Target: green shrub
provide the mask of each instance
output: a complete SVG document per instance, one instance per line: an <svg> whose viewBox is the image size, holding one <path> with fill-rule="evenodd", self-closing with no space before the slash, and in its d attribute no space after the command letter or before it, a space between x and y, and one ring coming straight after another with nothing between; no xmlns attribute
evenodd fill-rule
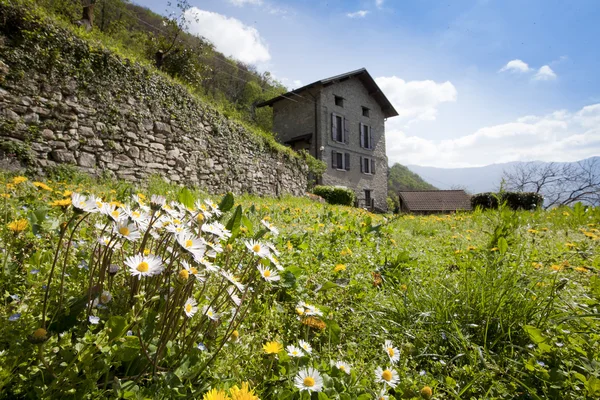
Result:
<svg viewBox="0 0 600 400"><path fill-rule="evenodd" d="M312 193L322 197L330 204L344 205L349 206L353 206L356 199L355 193L351 190L346 188L329 186L317 186L313 189Z"/></svg>
<svg viewBox="0 0 600 400"><path fill-rule="evenodd" d="M488 192L477 194L471 197L471 203L473 208L479 207L483 209L497 209L500 203L506 203L508 207L514 210L522 209L529 210L537 208L542 206L544 200L543 196L537 193L529 192L506 192L496 193Z"/></svg>

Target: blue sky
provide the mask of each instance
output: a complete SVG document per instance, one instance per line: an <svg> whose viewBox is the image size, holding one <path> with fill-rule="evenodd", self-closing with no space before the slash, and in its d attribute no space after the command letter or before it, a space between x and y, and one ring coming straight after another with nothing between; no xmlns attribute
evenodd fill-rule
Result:
<svg viewBox="0 0 600 400"><path fill-rule="evenodd" d="M600 59L597 40L600 35L600 2L596 0L557 1L553 0L361 0L355 1L189 0L199 21L191 23L189 30L207 37L224 53L268 71L290 88L365 66L400 112L400 117L389 119L385 125L389 162L447 167L474 166L518 160L572 161L600 154ZM165 14L166 0L151 0L143 3L154 11Z"/></svg>

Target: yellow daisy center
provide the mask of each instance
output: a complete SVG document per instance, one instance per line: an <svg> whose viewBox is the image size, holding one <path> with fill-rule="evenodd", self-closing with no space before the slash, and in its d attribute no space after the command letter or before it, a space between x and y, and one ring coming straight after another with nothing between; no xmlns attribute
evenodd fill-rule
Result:
<svg viewBox="0 0 600 400"><path fill-rule="evenodd" d="M147 262L143 261L138 265L136 269L140 272L145 273L143 272L148 272L149 268L149 264Z"/></svg>
<svg viewBox="0 0 600 400"><path fill-rule="evenodd" d="M393 348L392 347L388 347L388 353L390 357L394 357L394 355L395 353Z"/></svg>
<svg viewBox="0 0 600 400"><path fill-rule="evenodd" d="M119 216L119 211L116 210L112 212L111 211L111 215L116 218L120 217Z"/></svg>
<svg viewBox="0 0 600 400"><path fill-rule="evenodd" d="M198 270L194 267L190 267L190 271L193 275L194 274L198 273Z"/></svg>
<svg viewBox="0 0 600 400"><path fill-rule="evenodd" d="M391 371L386 369L386 370L383 371L381 376L382 376L383 379L388 382L392 380L392 373Z"/></svg>
<svg viewBox="0 0 600 400"><path fill-rule="evenodd" d="M261 250L261 246L259 244L255 244L252 248L253 251L257 253Z"/></svg>
<svg viewBox="0 0 600 400"><path fill-rule="evenodd" d="M345 372L346 369L344 365L340 365L339 369L344 372Z"/></svg>
<svg viewBox="0 0 600 400"><path fill-rule="evenodd" d="M185 245L186 248L189 248L193 246L193 241L191 240L186 240Z"/></svg>
<svg viewBox="0 0 600 400"><path fill-rule="evenodd" d="M183 269L179 272L179 277L184 280L187 280L189 277L189 272L187 270Z"/></svg>
<svg viewBox="0 0 600 400"><path fill-rule="evenodd" d="M211 317L213 316L213 312L209 310L207 313L208 316Z"/></svg>
<svg viewBox="0 0 600 400"><path fill-rule="evenodd" d="M131 214L135 217L138 218L142 215L138 212L136 211L135 211Z"/></svg>
<svg viewBox="0 0 600 400"><path fill-rule="evenodd" d="M192 311L192 305L188 303L188 304L185 305L185 310L188 314L189 313Z"/></svg>
<svg viewBox="0 0 600 400"><path fill-rule="evenodd" d="M268 278L269 277L271 276L271 272L269 270L265 270L263 274L263 276Z"/></svg>
<svg viewBox="0 0 600 400"><path fill-rule="evenodd" d="M124 236L128 236L130 234L130 230L125 226L119 228L119 233Z"/></svg>
<svg viewBox="0 0 600 400"><path fill-rule="evenodd" d="M313 387L315 384L315 380L311 377L305 377L303 381L303 385L307 387Z"/></svg>

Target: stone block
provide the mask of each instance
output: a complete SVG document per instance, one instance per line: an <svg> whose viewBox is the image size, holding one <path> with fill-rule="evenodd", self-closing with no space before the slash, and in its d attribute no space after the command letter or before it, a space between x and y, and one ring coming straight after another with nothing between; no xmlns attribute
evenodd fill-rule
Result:
<svg viewBox="0 0 600 400"><path fill-rule="evenodd" d="M130 167L134 165L133 161L126 155L122 154L117 154L119 155L114 156L114 162L119 165L124 166Z"/></svg>
<svg viewBox="0 0 600 400"><path fill-rule="evenodd" d="M150 143L150 148L156 150L164 151L165 149L164 145L159 143Z"/></svg>
<svg viewBox="0 0 600 400"><path fill-rule="evenodd" d="M53 150L50 155L52 160L61 163L76 164L76 160L74 156L70 151L64 150Z"/></svg>
<svg viewBox="0 0 600 400"><path fill-rule="evenodd" d="M92 168L96 166L96 159L94 155L89 153L87 153L81 152L78 158L78 165L82 166L83 167Z"/></svg>
<svg viewBox="0 0 600 400"><path fill-rule="evenodd" d="M84 126L80 126L78 129L78 133L83 136L86 137L94 137L94 130L90 127Z"/></svg>
<svg viewBox="0 0 600 400"><path fill-rule="evenodd" d="M170 125L164 123L159 121L155 121L154 124L154 129L153 129L155 133L171 134L171 129Z"/></svg>
<svg viewBox="0 0 600 400"><path fill-rule="evenodd" d="M127 152L129 156L135 159L139 158L140 154L140 150L139 148L135 146L130 146Z"/></svg>

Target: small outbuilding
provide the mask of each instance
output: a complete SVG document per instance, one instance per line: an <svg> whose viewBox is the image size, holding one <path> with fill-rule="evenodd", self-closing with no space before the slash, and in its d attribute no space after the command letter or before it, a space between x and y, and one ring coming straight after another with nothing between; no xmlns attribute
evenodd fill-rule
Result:
<svg viewBox="0 0 600 400"><path fill-rule="evenodd" d="M403 191L399 192L399 211L402 213L427 214L452 213L458 211L468 211L472 210L470 195L463 190L422 190L418 191Z"/></svg>

